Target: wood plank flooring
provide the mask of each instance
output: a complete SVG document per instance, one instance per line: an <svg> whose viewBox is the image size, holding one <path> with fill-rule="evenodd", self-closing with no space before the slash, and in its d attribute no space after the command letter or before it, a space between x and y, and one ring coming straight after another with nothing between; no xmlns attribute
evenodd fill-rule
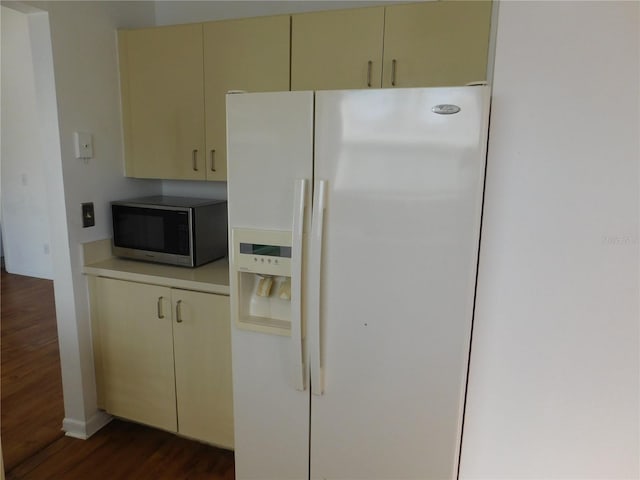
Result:
<svg viewBox="0 0 640 480"><path fill-rule="evenodd" d="M235 475L233 453L186 439L158 430L116 419L88 440L81 440L64 437L61 427L64 414L63 406L52 281L8 274L2 269L1 282L1 419L1 435L7 480L28 480L55 479L65 480L188 479L233 480Z"/></svg>
<svg viewBox="0 0 640 480"><path fill-rule="evenodd" d="M8 473L7 480L29 479L102 480L124 479L147 480L164 479L168 480L189 479L234 480L233 453L195 442L164 432L131 423L115 420L86 441L65 437L56 441Z"/></svg>
<svg viewBox="0 0 640 480"><path fill-rule="evenodd" d="M5 469L9 471L19 463L63 435L61 429L64 413L53 287L53 281L9 274L2 270L0 279L1 325L0 333L1 351L0 379L1 394L0 403L1 421L0 433L2 442Z"/></svg>

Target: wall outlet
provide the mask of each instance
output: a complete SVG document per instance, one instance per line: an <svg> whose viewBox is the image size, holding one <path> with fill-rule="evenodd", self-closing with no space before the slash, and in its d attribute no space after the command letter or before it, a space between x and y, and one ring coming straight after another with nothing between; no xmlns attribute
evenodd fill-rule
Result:
<svg viewBox="0 0 640 480"><path fill-rule="evenodd" d="M93 147L92 138L91 134L82 132L74 132L74 145L76 158L81 159L86 159L93 158Z"/></svg>
<svg viewBox="0 0 640 480"><path fill-rule="evenodd" d="M82 203L82 218L83 228L91 227L95 225L94 206L92 202L87 203Z"/></svg>

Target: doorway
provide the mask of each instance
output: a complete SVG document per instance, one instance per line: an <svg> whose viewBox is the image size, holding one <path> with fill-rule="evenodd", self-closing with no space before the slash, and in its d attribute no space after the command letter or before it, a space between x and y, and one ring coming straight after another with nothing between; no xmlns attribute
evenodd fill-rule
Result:
<svg viewBox="0 0 640 480"><path fill-rule="evenodd" d="M54 241L50 224L53 201L63 194L62 177L51 172L61 170L54 74L51 59L51 42L47 14L20 2L0 6L2 117L0 168L0 219L3 257L8 273L2 268L2 439L5 468L10 469L17 463L63 434L61 429L64 413L57 323L54 296L54 269L55 243L63 248L69 241Z"/></svg>
<svg viewBox="0 0 640 480"><path fill-rule="evenodd" d="M40 107L37 96L33 47L31 40L31 31L33 27L27 14L2 6L1 17L1 96L2 100L0 174L0 222L2 226L2 244L6 270L11 273L46 279L53 279L48 212L47 183L42 126L40 120Z"/></svg>

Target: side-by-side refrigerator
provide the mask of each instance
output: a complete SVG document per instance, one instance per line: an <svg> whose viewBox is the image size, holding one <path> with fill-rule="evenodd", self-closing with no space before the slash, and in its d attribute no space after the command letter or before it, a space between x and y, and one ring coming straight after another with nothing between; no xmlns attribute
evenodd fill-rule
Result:
<svg viewBox="0 0 640 480"><path fill-rule="evenodd" d="M236 479L241 480L345 480L452 479L457 477L472 321L483 192L490 94L487 86L468 87L228 94L227 99L229 221Z"/></svg>

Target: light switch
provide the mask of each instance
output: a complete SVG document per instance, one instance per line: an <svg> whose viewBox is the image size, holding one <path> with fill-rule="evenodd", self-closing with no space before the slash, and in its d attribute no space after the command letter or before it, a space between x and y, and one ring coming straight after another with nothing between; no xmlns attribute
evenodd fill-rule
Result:
<svg viewBox="0 0 640 480"><path fill-rule="evenodd" d="M88 133L80 132L74 132L74 138L75 152L76 158L81 159L86 159L93 158L93 154L92 135Z"/></svg>
<svg viewBox="0 0 640 480"><path fill-rule="evenodd" d="M81 203L82 211L82 218L83 228L95 226L94 206L92 201L87 203Z"/></svg>

